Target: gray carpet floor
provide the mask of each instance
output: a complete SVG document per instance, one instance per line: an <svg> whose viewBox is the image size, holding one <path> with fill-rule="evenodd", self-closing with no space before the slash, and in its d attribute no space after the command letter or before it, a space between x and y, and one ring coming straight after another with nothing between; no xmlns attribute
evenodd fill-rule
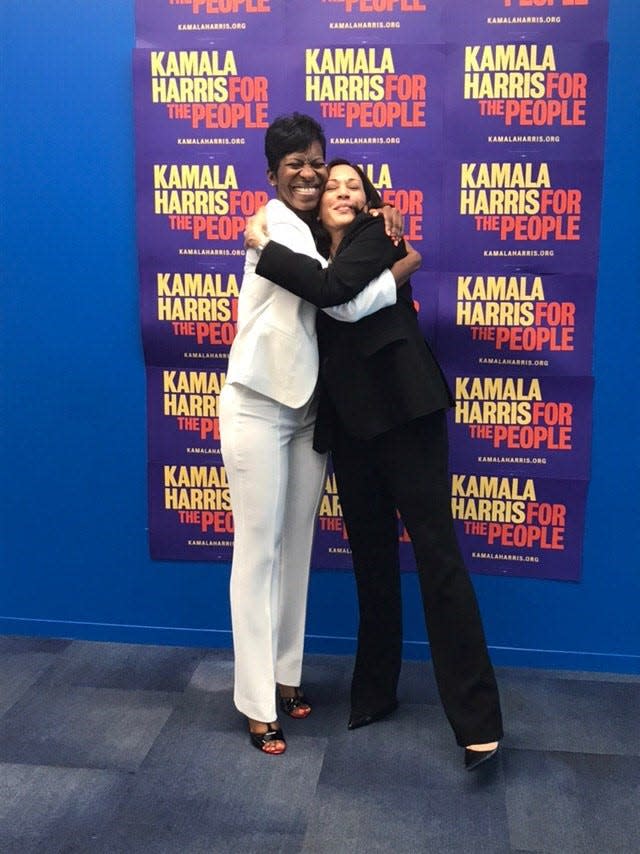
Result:
<svg viewBox="0 0 640 854"><path fill-rule="evenodd" d="M232 705L232 661L230 651L6 637L0 639L0 853L8 854L100 852L104 854L253 854L345 854L443 852L510 852L614 854L640 852L640 677L509 669L498 669L506 727L503 748L496 761L472 774L463 771L462 752L455 744L438 701L430 664L404 662L397 712L387 721L350 733L346 728L351 658L313 655L306 658L304 683L315 709L306 721L284 721L289 750L281 757L264 756L250 746L243 721Z"/></svg>

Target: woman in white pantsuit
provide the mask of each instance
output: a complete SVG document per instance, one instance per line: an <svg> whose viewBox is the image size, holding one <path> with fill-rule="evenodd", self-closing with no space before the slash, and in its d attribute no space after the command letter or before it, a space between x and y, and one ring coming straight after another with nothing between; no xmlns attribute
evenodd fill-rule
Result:
<svg viewBox="0 0 640 854"><path fill-rule="evenodd" d="M220 397L220 421L222 452L230 486L235 528L231 586L231 605L235 660L234 703L248 719L252 745L269 754L283 753L286 745L276 712L276 688L282 711L295 718L307 717L311 710L300 688L309 565L316 514L324 481L325 457L312 450L316 406L314 394L319 370L314 306L255 274L258 252L248 250L239 303L237 333L230 354L226 383ZM313 223L326 177L325 140L321 127L310 117L295 114L275 120L266 132L265 145L270 183L276 188L277 198L266 205L269 236L297 251L326 261L317 254L309 223ZM354 321L395 302L397 283L405 280L420 262L417 253L391 272L373 264L363 265L356 275L341 277L339 267L328 276L325 289L318 292L317 306L346 303L327 310L339 320Z"/></svg>

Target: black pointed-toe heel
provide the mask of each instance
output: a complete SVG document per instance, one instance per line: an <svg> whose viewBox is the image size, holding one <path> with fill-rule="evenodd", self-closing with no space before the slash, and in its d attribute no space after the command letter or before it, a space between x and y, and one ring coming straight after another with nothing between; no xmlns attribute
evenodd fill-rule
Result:
<svg viewBox="0 0 640 854"><path fill-rule="evenodd" d="M301 688L296 687L294 696L288 697L283 696L278 689L279 704L282 711L289 716L295 719L303 719L307 717L311 714L312 709Z"/></svg>
<svg viewBox="0 0 640 854"><path fill-rule="evenodd" d="M272 724L267 724L267 730L262 733L255 732L250 729L249 732L251 744L262 752L271 755L280 755L286 751L286 743L282 729L278 727L274 728ZM280 741L284 744L281 749L274 750L266 749L273 741Z"/></svg>
<svg viewBox="0 0 640 854"><path fill-rule="evenodd" d="M397 700L375 712L368 713L364 712L352 712L349 719L348 726L348 730L354 730L372 724L385 718L397 709L398 704Z"/></svg>
<svg viewBox="0 0 640 854"><path fill-rule="evenodd" d="M499 747L499 743L495 748L488 750L472 750L465 748L464 762L465 768L468 772L474 770L494 757L498 753Z"/></svg>

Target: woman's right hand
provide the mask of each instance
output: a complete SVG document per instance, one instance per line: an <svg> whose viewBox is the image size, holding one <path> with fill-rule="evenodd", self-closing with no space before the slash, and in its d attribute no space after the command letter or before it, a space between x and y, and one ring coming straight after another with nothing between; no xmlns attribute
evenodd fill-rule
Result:
<svg viewBox="0 0 640 854"><path fill-rule="evenodd" d="M244 237L244 244L245 248L251 248L261 250L269 239L267 224L266 207L263 206L258 209L254 215L248 218L245 226Z"/></svg>
<svg viewBox="0 0 640 854"><path fill-rule="evenodd" d="M410 276L420 268L422 262L422 258L420 253L412 247L406 238L404 242L407 250L407 255L403 258L395 262L391 268L391 272L395 279L397 288L401 287L409 280Z"/></svg>

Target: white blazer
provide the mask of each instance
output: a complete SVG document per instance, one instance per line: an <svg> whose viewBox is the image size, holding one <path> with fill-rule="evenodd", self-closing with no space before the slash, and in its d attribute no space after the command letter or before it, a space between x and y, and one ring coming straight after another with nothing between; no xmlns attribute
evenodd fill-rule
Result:
<svg viewBox="0 0 640 854"><path fill-rule="evenodd" d="M301 407L311 398L317 382L319 363L316 333L316 307L257 274L255 270L259 258L257 250L248 249L246 257L238 307L237 333L230 351L226 382L242 384L257 392L291 408ZM295 251L316 258L326 267L327 261L318 254L310 229L295 213L279 200L270 200L266 207L269 237ZM387 269L348 303L323 310L339 321L354 322L384 307L395 304L397 291L393 275Z"/></svg>

